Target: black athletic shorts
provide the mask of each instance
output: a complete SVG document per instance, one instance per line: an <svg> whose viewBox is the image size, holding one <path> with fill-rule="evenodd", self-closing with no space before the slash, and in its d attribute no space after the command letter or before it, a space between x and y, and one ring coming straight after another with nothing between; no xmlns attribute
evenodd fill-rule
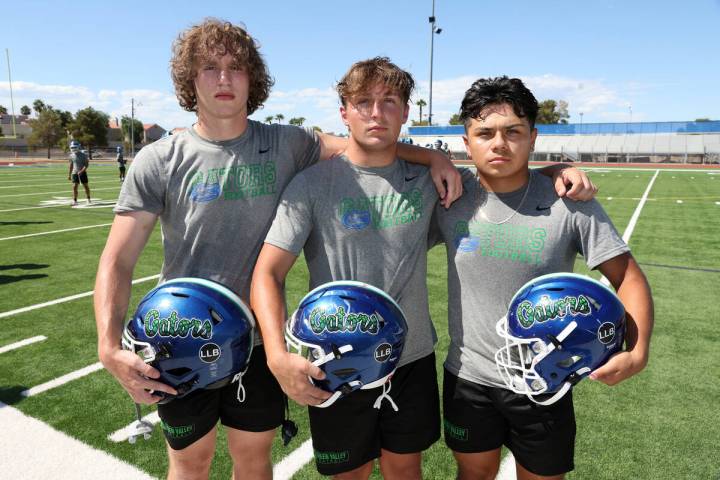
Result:
<svg viewBox="0 0 720 480"><path fill-rule="evenodd" d="M324 475L333 475L353 470L380 456L382 449L401 454L422 452L440 438L440 424L439 397L434 353L397 369L392 378L388 394L400 409L396 413L388 399L383 399L379 410L372 406L383 391L382 387L365 390L357 390L326 408L309 407L311 430L317 470Z"/></svg>
<svg viewBox="0 0 720 480"><path fill-rule="evenodd" d="M88 182L87 172L84 172L80 174L79 175L75 173L71 175L72 183L79 184L77 183L87 184Z"/></svg>
<svg viewBox="0 0 720 480"><path fill-rule="evenodd" d="M511 450L517 462L534 474L547 476L564 474L574 469L574 451L576 427L571 391L552 405L544 406L534 403L524 395L517 394L504 388L490 387L461 379L445 369L443 385L444 436L447 446L454 451L462 453L475 453L493 450L505 445Z"/></svg>
<svg viewBox="0 0 720 480"><path fill-rule="evenodd" d="M282 423L284 417L285 397L278 383L267 367L266 358L263 345L253 348L249 367L242 379L242 384L245 390L245 398L242 403L237 400L238 382L232 382L221 388L209 390L199 390L179 399L174 399L166 404L158 405L158 412L161 419L161 427L168 443L173 450L181 450L206 435L217 423L219 418L224 426L244 431L261 432L274 429Z"/></svg>

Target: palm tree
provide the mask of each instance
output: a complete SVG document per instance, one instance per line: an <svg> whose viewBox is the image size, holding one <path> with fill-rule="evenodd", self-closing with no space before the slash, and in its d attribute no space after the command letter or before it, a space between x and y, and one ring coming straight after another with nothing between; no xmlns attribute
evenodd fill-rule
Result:
<svg viewBox="0 0 720 480"><path fill-rule="evenodd" d="M269 124L271 124L273 120L275 117L272 115L265 117L265 122Z"/></svg>
<svg viewBox="0 0 720 480"><path fill-rule="evenodd" d="M416 104L419 108L419 124L422 124L422 115L423 117L422 111L423 107L427 105L427 104L423 99L419 99L416 103Z"/></svg>
<svg viewBox="0 0 720 480"><path fill-rule="evenodd" d="M275 119L277 119L278 123L282 123L282 120L284 120L284 115L280 113L280 114L275 115Z"/></svg>
<svg viewBox="0 0 720 480"><path fill-rule="evenodd" d="M46 109L46 106L42 100L38 99L36 99L33 103L33 110L39 115L40 112Z"/></svg>
<svg viewBox="0 0 720 480"><path fill-rule="evenodd" d="M290 125L301 126L305 123L303 122L307 119L304 117L294 117L290 119L289 122Z"/></svg>

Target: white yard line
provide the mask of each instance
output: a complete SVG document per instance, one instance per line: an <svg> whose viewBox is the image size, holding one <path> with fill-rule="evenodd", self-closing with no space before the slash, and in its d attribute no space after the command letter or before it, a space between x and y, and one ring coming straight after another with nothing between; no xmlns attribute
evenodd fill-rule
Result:
<svg viewBox="0 0 720 480"><path fill-rule="evenodd" d="M626 244L628 244L643 208L648 199L649 194L655 181L661 170L655 170L655 173L651 179L630 220L624 232L622 237ZM609 287L610 283L606 277L602 276L600 282Z"/></svg>
<svg viewBox="0 0 720 480"><path fill-rule="evenodd" d="M89 291L54 300L9 311L0 313L0 318L3 318L30 311L50 306L75 300L93 295L94 291ZM132 285L159 278L159 274L154 275L134 280L130 283L134 284Z"/></svg>
<svg viewBox="0 0 720 480"><path fill-rule="evenodd" d="M108 440L117 443L123 442L128 440L129 436L135 432L131 427L133 423L131 423L107 436ZM142 417L142 420L149 423L154 426L161 421L157 412L157 410L151 413Z"/></svg>
<svg viewBox="0 0 720 480"><path fill-rule="evenodd" d="M49 205L30 207L26 207L10 209L0 210L0 213L20 211L37 209L50 208L56 208L65 207L65 208L69 206L68 204L57 204L55 205Z"/></svg>
<svg viewBox="0 0 720 480"><path fill-rule="evenodd" d="M57 182L41 184L30 184L8 185L0 185L0 189L18 188L39 187L59 187L69 185L68 181L66 181L61 183ZM108 183L113 183L118 184L120 180L116 179L111 180L96 180L91 183L95 184Z"/></svg>
<svg viewBox="0 0 720 480"><path fill-rule="evenodd" d="M60 233L79 230L109 226L113 223L105 223L101 224L87 226L64 229L30 234L16 236L10 237L6 237L0 238L0 241L10 240L30 237Z"/></svg>
<svg viewBox="0 0 720 480"><path fill-rule="evenodd" d="M0 354L4 353L35 343L46 340L48 338L44 336L37 336L29 338L4 346L0 348Z"/></svg>
<svg viewBox="0 0 720 480"><path fill-rule="evenodd" d="M102 363L98 362L88 366L72 372L39 385L30 388L21 392L20 395L24 397L28 397L36 395L78 379L102 369L103 369Z"/></svg>
<svg viewBox="0 0 720 480"><path fill-rule="evenodd" d="M61 191L47 192L24 193L20 194L0 195L0 199L8 198L12 197L29 196L48 195L62 193L68 193L72 187L69 185L67 189ZM115 187L97 188L93 188L92 184L90 184L91 195L94 191L113 190L117 190L121 187L119 185ZM84 194L84 192L79 189L80 194Z"/></svg>
<svg viewBox="0 0 720 480"><path fill-rule="evenodd" d="M514 458L513 453L509 451L502 460L499 469L498 473L495 478L495 480L516 480L516 470Z"/></svg>
<svg viewBox="0 0 720 480"><path fill-rule="evenodd" d="M298 471L313 458L313 449L312 442L309 438L299 447L285 457L277 464L273 468L273 478L276 480L289 480Z"/></svg>
<svg viewBox="0 0 720 480"><path fill-rule="evenodd" d="M84 479L93 479L100 478L104 480L153 479L147 473L104 452L91 447L63 433L36 419L23 414L20 410L0 402L0 423L2 430L0 437L0 465L2 465L2 478L13 479L65 478Z"/></svg>

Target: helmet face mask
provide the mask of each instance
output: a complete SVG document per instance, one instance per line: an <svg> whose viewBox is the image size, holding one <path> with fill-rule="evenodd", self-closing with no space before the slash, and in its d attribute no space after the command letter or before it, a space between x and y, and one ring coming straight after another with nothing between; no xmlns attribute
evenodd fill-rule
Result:
<svg viewBox="0 0 720 480"><path fill-rule="evenodd" d="M251 312L233 292L218 283L196 278L181 278L171 280L150 291L140 302L135 313L126 324L122 339L122 347L139 355L144 361L160 371L160 382L170 385L178 391L178 396L170 396L156 391L162 403L182 397L195 390L219 388L230 382L234 376L247 368L253 346L253 333L255 322Z"/></svg>
<svg viewBox="0 0 720 480"><path fill-rule="evenodd" d="M507 388L517 393L526 395L534 402L547 405L555 402L561 398L577 383L591 372L601 366L614 354L622 349L625 329L625 316L624 307L613 291L604 285L588 277L566 273L558 273L539 277L529 282L518 291L511 301L508 314L496 323L496 333L505 339L505 345L495 353L495 362Z"/></svg>
<svg viewBox="0 0 720 480"><path fill-rule="evenodd" d="M359 282L339 281L321 285L306 295L286 325L285 335L288 349L302 355L325 372L326 378L321 381L309 378L314 385L334 394L319 407L325 407L355 390L374 388L385 384L394 372L401 356L407 327L404 315L393 299L377 288Z"/></svg>

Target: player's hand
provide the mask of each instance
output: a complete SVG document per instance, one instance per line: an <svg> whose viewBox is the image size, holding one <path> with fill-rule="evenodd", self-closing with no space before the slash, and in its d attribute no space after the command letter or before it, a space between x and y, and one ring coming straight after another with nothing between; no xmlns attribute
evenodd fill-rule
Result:
<svg viewBox="0 0 720 480"><path fill-rule="evenodd" d="M585 172L575 167L567 167L553 172L553 179L556 191L559 197L567 197L575 201L586 201L594 198L598 191L598 188L590 180Z"/></svg>
<svg viewBox="0 0 720 480"><path fill-rule="evenodd" d="M602 382L609 386L613 386L638 373L644 369L647 363L647 359L631 351L624 351L616 354L610 358L606 364L592 372L589 376L590 379Z"/></svg>
<svg viewBox="0 0 720 480"><path fill-rule="evenodd" d="M449 158L444 154L438 151L434 151L430 165L430 171L433 182L438 192L440 202L445 208L449 208L452 203L462 195L462 179L460 173Z"/></svg>
<svg viewBox="0 0 720 480"><path fill-rule="evenodd" d="M316 387L310 383L308 376L320 381L325 378L324 372L318 367L314 365L309 361L301 356L290 352L285 352L268 361L268 366L278 381L283 391L292 399L299 404L304 405L317 405L328 399L332 394Z"/></svg>
<svg viewBox="0 0 720 480"><path fill-rule="evenodd" d="M151 392L164 392L173 395L177 395L177 391L173 388L156 380L160 375L159 371L146 363L135 353L118 348L106 354L100 354L101 361L104 366L119 382L132 398L135 403L144 404L152 404L159 402L160 398Z"/></svg>
<svg viewBox="0 0 720 480"><path fill-rule="evenodd" d="M68 181L71 181L71 176L69 174L68 178Z"/></svg>

